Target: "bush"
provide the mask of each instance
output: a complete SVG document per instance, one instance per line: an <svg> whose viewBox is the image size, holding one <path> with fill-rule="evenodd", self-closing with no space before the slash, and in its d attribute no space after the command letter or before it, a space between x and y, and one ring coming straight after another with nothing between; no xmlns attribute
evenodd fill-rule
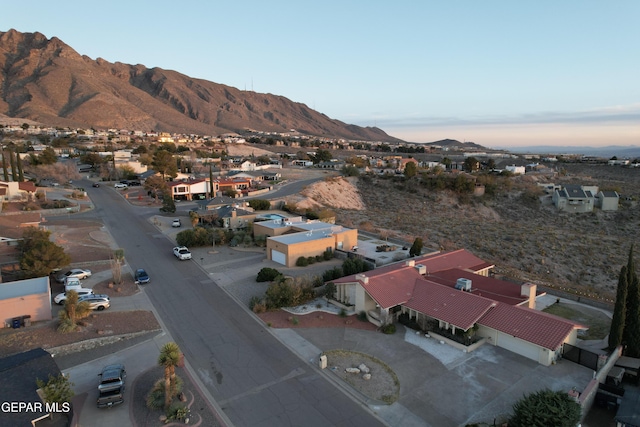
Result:
<svg viewBox="0 0 640 427"><path fill-rule="evenodd" d="M281 274L277 269L267 267L263 267L259 272L256 279L257 282L263 282L272 281Z"/></svg>
<svg viewBox="0 0 640 427"><path fill-rule="evenodd" d="M271 208L271 204L269 200L257 199L253 199L248 202L249 206L255 210L268 210Z"/></svg>
<svg viewBox="0 0 640 427"><path fill-rule="evenodd" d="M268 288L266 292L266 305L268 309L275 309L283 307L289 307L299 305L314 299L314 294L312 288L307 284L302 284L291 279L284 280L273 282Z"/></svg>
<svg viewBox="0 0 640 427"><path fill-rule="evenodd" d="M328 249L324 251L323 255L322 255L324 260L327 261L331 260L334 256L334 254L332 250L330 249Z"/></svg>
<svg viewBox="0 0 640 427"><path fill-rule="evenodd" d="M395 324L385 324L381 329L381 331L385 334L393 334L396 332L396 328Z"/></svg>
<svg viewBox="0 0 640 427"><path fill-rule="evenodd" d="M299 257L296 262L296 266L303 267L307 266L308 265L308 261L306 257Z"/></svg>
<svg viewBox="0 0 640 427"><path fill-rule="evenodd" d="M367 316L365 311L360 311L357 315L358 320L365 322L367 322Z"/></svg>
<svg viewBox="0 0 640 427"><path fill-rule="evenodd" d="M310 265L315 263L316 262L316 258L312 256L308 256L310 257L307 257L307 264Z"/></svg>

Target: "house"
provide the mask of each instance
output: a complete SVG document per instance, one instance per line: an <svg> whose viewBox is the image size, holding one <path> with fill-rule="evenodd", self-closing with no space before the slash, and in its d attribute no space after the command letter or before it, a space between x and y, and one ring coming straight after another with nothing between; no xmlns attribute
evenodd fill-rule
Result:
<svg viewBox="0 0 640 427"><path fill-rule="evenodd" d="M334 280L336 300L358 313L363 311L369 321L379 326L396 321L402 316L415 322L424 330L441 330L448 334L475 335L480 345L489 344L504 348L548 366L561 356L564 343L575 344L578 331L587 327L559 317L535 310L535 299L541 295L533 284L518 285L491 278L488 273L494 267L464 250L430 254L363 273L349 276Z"/></svg>
<svg viewBox="0 0 640 427"><path fill-rule="evenodd" d="M72 425L71 420L74 414L71 402L65 402L55 407L47 408L42 399L37 387L37 380L47 381L50 375L56 377L62 374L51 354L41 348L35 349L5 357L0 360L0 401L6 404L11 402L30 403L32 407L21 410L7 410L3 407L0 424L8 426L63 426ZM64 414L62 417L49 418L50 412L48 408Z"/></svg>
<svg viewBox="0 0 640 427"><path fill-rule="evenodd" d="M254 224L254 236L267 235L266 249L268 259L288 267L294 267L298 258L322 255L326 251L354 247L357 243L357 230L331 224L320 221L303 221L299 218L295 219L289 218L285 220L262 221Z"/></svg>
<svg viewBox="0 0 640 427"><path fill-rule="evenodd" d="M52 320L51 292L50 288L49 277L35 278L4 283L0 283L0 313L2 314L0 318L0 328L7 327L13 327L13 319L20 318L22 323L26 324L30 322L46 320ZM29 322L25 321L26 318Z"/></svg>
<svg viewBox="0 0 640 427"><path fill-rule="evenodd" d="M37 189L34 183L28 181L22 182L4 181L0 181L0 201L4 202L27 199L31 197L34 197Z"/></svg>
<svg viewBox="0 0 640 427"><path fill-rule="evenodd" d="M617 211L619 203L619 194L615 191L607 190L599 191L596 195L596 206L605 211Z"/></svg>
<svg viewBox="0 0 640 427"><path fill-rule="evenodd" d="M559 211L572 212L592 212L594 207L595 201L594 193L590 190L585 190L581 185L565 185L562 189L554 191L552 198L553 203Z"/></svg>
<svg viewBox="0 0 640 427"><path fill-rule="evenodd" d="M189 179L182 181L172 181L167 183L170 193L174 200L193 200L200 199L198 200L206 199L210 192L209 179ZM214 187L214 196L215 194L215 185Z"/></svg>
<svg viewBox="0 0 640 427"><path fill-rule="evenodd" d="M249 223L253 222L258 214L248 207L243 209L236 205L228 205L219 208L213 211L207 211L207 214L214 213L221 222L221 226L226 229L236 230L246 228Z"/></svg>

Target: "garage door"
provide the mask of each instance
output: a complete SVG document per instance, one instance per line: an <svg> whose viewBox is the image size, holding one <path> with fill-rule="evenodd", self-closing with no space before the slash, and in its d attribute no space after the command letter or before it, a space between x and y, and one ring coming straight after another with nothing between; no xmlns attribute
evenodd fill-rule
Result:
<svg viewBox="0 0 640 427"><path fill-rule="evenodd" d="M498 346L517 354L518 354L535 361L538 362L539 356L539 347L520 339L511 336L506 334L499 334L498 341Z"/></svg>
<svg viewBox="0 0 640 427"><path fill-rule="evenodd" d="M272 253L271 253L273 261L283 265L286 265L286 257L284 253L274 250L272 250Z"/></svg>

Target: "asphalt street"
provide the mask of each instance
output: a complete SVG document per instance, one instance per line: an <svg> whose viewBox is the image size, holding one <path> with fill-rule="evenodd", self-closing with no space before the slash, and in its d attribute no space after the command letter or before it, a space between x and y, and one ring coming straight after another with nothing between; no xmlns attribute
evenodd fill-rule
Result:
<svg viewBox="0 0 640 427"><path fill-rule="evenodd" d="M339 389L316 369L307 364L260 324L246 308L241 306L213 281L210 276L196 261L179 261L172 254L173 243L148 220L149 215L158 213L157 209L137 208L129 205L119 193L105 186L95 189L86 184L95 207L94 211L80 215L100 218L120 248L125 249L125 256L132 269L142 265L153 276L153 283L145 288L145 292L166 329L167 335L179 345L190 368L222 412L221 416L231 424L239 426L290 426L294 425L317 426L363 426L382 425L381 421L359 402L345 397L344 391ZM150 358L155 362L158 353L155 349Z"/></svg>

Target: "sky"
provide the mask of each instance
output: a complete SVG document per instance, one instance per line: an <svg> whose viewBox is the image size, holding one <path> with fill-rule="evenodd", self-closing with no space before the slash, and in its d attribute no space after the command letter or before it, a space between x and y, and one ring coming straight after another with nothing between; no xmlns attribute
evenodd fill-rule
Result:
<svg viewBox="0 0 640 427"><path fill-rule="evenodd" d="M216 0L152 1L34 0L30 2L7 2L1 7L0 31L40 32L49 38L57 37L78 52L91 58L174 70L184 74L241 89L284 96L335 119L361 126L377 126L392 136L411 142L431 142L447 138L499 148L545 145L568 146L640 145L640 0L491 1L369 0L278 1Z"/></svg>

